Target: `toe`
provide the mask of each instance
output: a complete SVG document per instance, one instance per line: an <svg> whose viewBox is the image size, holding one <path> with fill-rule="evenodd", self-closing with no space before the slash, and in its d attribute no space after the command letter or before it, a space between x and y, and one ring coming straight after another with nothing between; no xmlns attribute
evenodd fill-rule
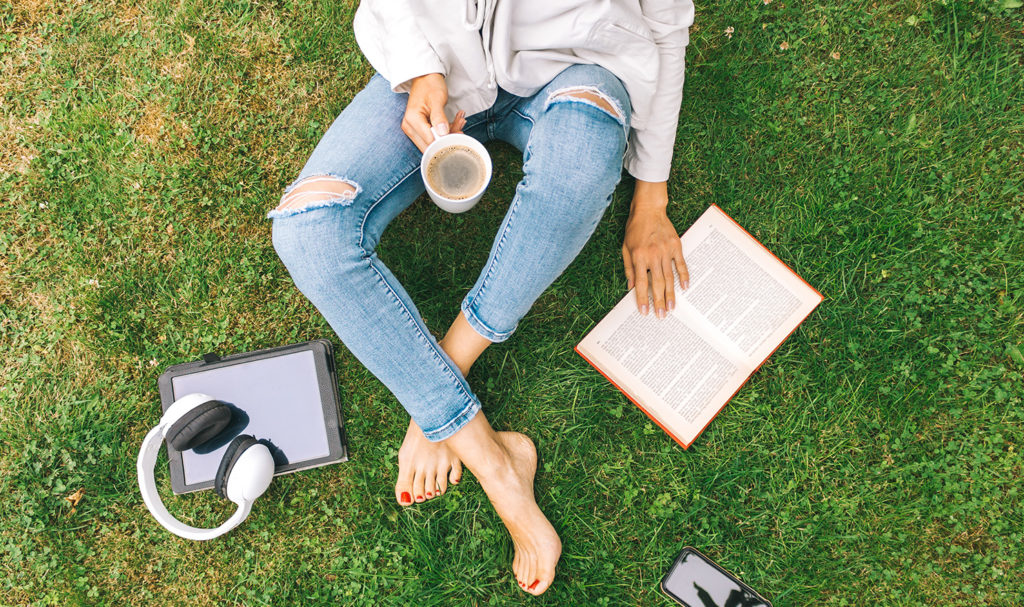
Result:
<svg viewBox="0 0 1024 607"><path fill-rule="evenodd" d="M448 476L449 470L447 466L443 465L436 470L436 480L438 488L438 495L442 495L446 492L448 485Z"/></svg>
<svg viewBox="0 0 1024 607"><path fill-rule="evenodd" d="M395 497L399 504L406 506L413 504L412 488L413 474L410 468L406 467L400 466L399 474L395 489Z"/></svg>
<svg viewBox="0 0 1024 607"><path fill-rule="evenodd" d="M520 554L518 567L516 573L517 580L520 586L525 590L526 586L528 582L526 578L529 574L529 564L530 560L528 554L520 548L516 551Z"/></svg>
<svg viewBox="0 0 1024 607"><path fill-rule="evenodd" d="M525 574L522 579L523 583L523 588L532 593L530 586L536 579L536 559L533 554L528 553L527 564L525 568Z"/></svg>
<svg viewBox="0 0 1024 607"><path fill-rule="evenodd" d="M460 459L453 459L452 466L450 471L448 474L448 478L452 485L457 485L461 481L462 475L462 465Z"/></svg>
<svg viewBox="0 0 1024 607"><path fill-rule="evenodd" d="M424 497L428 500L433 498L438 495L436 487L436 471L433 469L424 470Z"/></svg>
<svg viewBox="0 0 1024 607"><path fill-rule="evenodd" d="M541 567L537 573L537 586L535 590L537 594L543 593L551 584L555 576L555 572L553 568Z"/></svg>
<svg viewBox="0 0 1024 607"><path fill-rule="evenodd" d="M541 587L541 582L539 579L535 579L531 584L527 586L527 590L531 593L535 595L541 594L546 587L544 588Z"/></svg>
<svg viewBox="0 0 1024 607"><path fill-rule="evenodd" d="M513 574L518 584L522 584L520 575L521 563L521 553L517 545L515 545L515 552L513 561L512 566Z"/></svg>
<svg viewBox="0 0 1024 607"><path fill-rule="evenodd" d="M531 590L534 594L539 595L546 591L553 582L555 575L555 571L561 550L561 546L559 541L552 552L546 552L540 555L537 561L538 565L533 578L537 582L535 587Z"/></svg>
<svg viewBox="0 0 1024 607"><path fill-rule="evenodd" d="M546 575L543 571L539 571L536 575L537 575L528 587L529 591L536 595L540 595L546 591L552 582L552 578L546 576Z"/></svg>
<svg viewBox="0 0 1024 607"><path fill-rule="evenodd" d="M424 487L425 475L422 470L417 470L414 476L412 486L412 497L415 502L419 503L426 500Z"/></svg>

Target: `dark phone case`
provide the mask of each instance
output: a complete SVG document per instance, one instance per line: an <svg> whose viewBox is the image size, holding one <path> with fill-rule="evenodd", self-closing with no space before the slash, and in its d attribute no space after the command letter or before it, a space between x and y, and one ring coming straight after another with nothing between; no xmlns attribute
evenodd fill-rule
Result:
<svg viewBox="0 0 1024 607"><path fill-rule="evenodd" d="M691 546L685 546L677 556L672 565L663 577L659 584L662 593L680 605L687 607L703 607L698 605L691 605L673 594L665 587L665 582L670 576L672 572L680 563L687 552L691 552L713 567L728 578L734 581L741 587L748 591L760 600L764 602L767 607L772 607L771 602L715 562L695 548Z"/></svg>

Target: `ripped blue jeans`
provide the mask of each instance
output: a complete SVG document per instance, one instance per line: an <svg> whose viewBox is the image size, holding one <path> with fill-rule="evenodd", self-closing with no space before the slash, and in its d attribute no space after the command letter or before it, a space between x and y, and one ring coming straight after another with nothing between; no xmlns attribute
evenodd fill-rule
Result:
<svg viewBox="0 0 1024 607"><path fill-rule="evenodd" d="M445 440L469 422L482 406L458 368L433 337L404 288L374 251L387 225L425 191L419 169L421 153L400 128L409 96L392 92L386 80L377 73L333 122L294 183L286 189L280 206L267 214L273 221L273 245L299 289L324 316L346 347L391 391L431 441ZM478 279L460 304L467 321L480 335L495 343L508 338L539 296L572 262L596 228L620 179L631 108L623 84L603 67L579 64L568 67L532 97L519 97L500 89L493 107L468 117L463 132L483 142L498 137L523 151L523 173ZM304 203L288 199L295 188L309 180L317 184Z"/></svg>

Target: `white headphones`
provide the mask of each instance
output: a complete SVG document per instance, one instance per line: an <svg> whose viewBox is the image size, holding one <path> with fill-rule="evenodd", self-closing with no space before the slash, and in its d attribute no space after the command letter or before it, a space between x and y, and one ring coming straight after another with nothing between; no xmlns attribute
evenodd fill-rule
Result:
<svg viewBox="0 0 1024 607"><path fill-rule="evenodd" d="M249 435L239 435L229 443L213 482L217 493L237 504L239 509L224 523L215 529L205 529L188 526L174 518L162 503L157 490L154 473L157 456L164 439L177 450L183 451L197 447L219 434L231 421L231 409L223 402L204 394L194 393L181 397L170 406L157 425L145 436L137 461L138 482L146 506L159 523L174 534L191 540L209 540L223 535L243 522L250 512L253 503L270 485L275 469L273 458L268 448Z"/></svg>

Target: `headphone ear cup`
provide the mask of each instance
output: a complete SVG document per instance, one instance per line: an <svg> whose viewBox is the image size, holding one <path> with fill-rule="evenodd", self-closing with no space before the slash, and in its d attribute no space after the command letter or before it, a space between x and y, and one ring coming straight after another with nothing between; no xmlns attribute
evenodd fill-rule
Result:
<svg viewBox="0 0 1024 607"><path fill-rule="evenodd" d="M272 482L275 471L275 461L268 447L262 443L258 443L247 448L239 456L224 481L223 490L227 498L234 503L241 505L247 502L251 504L267 490Z"/></svg>
<svg viewBox="0 0 1024 607"><path fill-rule="evenodd" d="M165 437L168 443L178 451L185 451L201 445L217 435L227 427L231 420L232 414L231 410L224 402L213 400L200 405L185 414L171 425L166 432Z"/></svg>
<svg viewBox="0 0 1024 607"><path fill-rule="evenodd" d="M226 499L228 498L226 490L227 486L227 480L234 465L245 451L251 446L259 444L257 440L250 435L239 435L232 440L227 447L216 474L214 481L214 486L217 494Z"/></svg>

